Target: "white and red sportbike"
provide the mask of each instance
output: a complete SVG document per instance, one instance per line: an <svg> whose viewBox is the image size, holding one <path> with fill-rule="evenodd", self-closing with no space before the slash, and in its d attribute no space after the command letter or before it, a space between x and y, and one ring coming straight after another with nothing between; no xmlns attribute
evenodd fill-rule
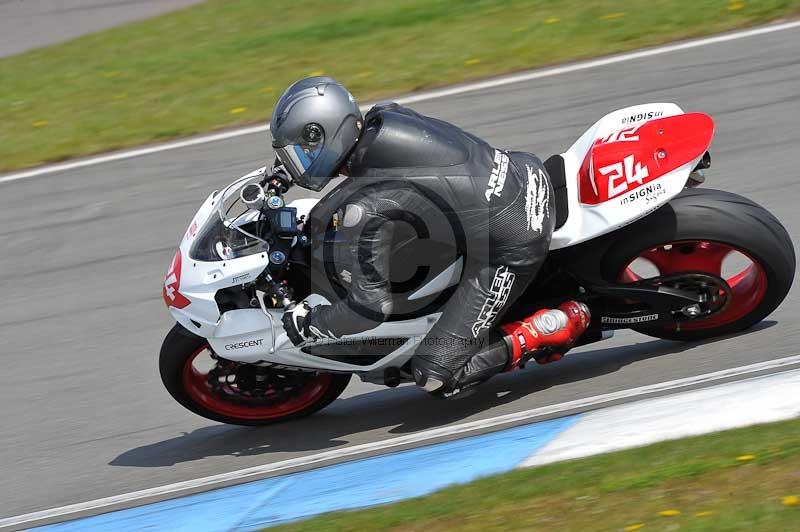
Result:
<svg viewBox="0 0 800 532"><path fill-rule="evenodd" d="M777 307L789 291L796 267L792 241L780 221L756 203L726 191L697 188L710 164L709 148L715 127L710 116L700 113L686 113L672 103L651 103L615 111L594 124L570 149L545 161L556 194L556 228L548 257L537 279L507 313L507 322L530 315L534 310L572 299L588 303L593 321L580 343L599 341L615 329L629 328L659 338L693 341L737 332L757 324ZM265 424L310 415L336 400L354 373L364 381L392 386L412 380L408 367L415 348L439 316L437 310L460 280L462 259L446 254L441 260L426 251L427 268L404 297L417 308L360 335L295 347L280 326L284 307L305 299L312 305L331 301L343 292L345 272L330 271L327 264L313 264L305 223L317 199L298 199L285 206L281 187L263 186L266 169L262 168L211 194L194 217L169 268L163 287L164 300L177 323L166 337L160 355L160 372L166 388L179 403L201 416L227 423L249 425ZM411 253L412 240L393 245L393 259L404 264L420 253ZM335 240L335 216L324 238ZM315 283L316 272L329 272L325 283Z"/></svg>

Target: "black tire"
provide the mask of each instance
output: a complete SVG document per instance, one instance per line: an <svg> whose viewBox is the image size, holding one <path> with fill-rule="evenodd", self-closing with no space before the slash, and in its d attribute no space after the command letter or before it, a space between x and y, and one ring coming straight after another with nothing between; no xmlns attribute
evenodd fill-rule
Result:
<svg viewBox="0 0 800 532"><path fill-rule="evenodd" d="M315 398L313 403L299 410L283 416L264 419L243 418L214 411L197 401L187 389L184 382L184 369L199 351L208 347L207 341L203 338L193 334L177 323L167 335L162 345L159 360L159 365L162 382L172 397L187 409L205 418L228 424L251 426L268 425L308 416L329 405L344 391L351 378L351 374L317 373L308 373L309 378L317 377L324 378L327 385L323 393Z"/></svg>
<svg viewBox="0 0 800 532"><path fill-rule="evenodd" d="M602 257L602 277L609 282L617 282L622 271L633 259L646 250L671 242L700 240L730 245L743 250L765 270L767 281L766 292L758 305L746 315L730 323L696 330L681 330L647 327L635 328L639 332L659 338L688 341L700 340L742 331L758 323L779 306L790 289L795 274L795 252L790 236L780 222L769 212L751 200L735 194L711 189L696 188L686 190L666 205L645 218L616 232L615 242Z"/></svg>

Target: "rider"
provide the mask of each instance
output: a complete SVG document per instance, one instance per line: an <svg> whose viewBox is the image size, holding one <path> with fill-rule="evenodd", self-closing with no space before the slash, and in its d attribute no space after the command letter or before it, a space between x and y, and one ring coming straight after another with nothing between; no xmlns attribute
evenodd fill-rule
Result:
<svg viewBox="0 0 800 532"><path fill-rule="evenodd" d="M460 282L411 360L415 383L438 396L447 397L524 363L534 350L549 346L553 361L571 347L588 326L589 312L585 304L569 301L552 310L543 309L520 321L501 325L501 317L535 277L547 254L555 222L553 188L541 161L533 154L501 150L447 122L427 117L396 104L376 105L363 117L351 93L330 77L309 77L292 84L278 100L269 126L277 156L275 171L287 173L295 184L318 192L337 175L351 176L320 201L320 205L341 202L339 228L356 263L343 279L350 285L346 297L332 304L311 307L305 302L286 311L283 322L289 338L295 345L362 332L375 327L392 315L393 301L388 262L394 225L399 220L429 219L437 211L457 220L461 241L466 243L465 261Z"/></svg>

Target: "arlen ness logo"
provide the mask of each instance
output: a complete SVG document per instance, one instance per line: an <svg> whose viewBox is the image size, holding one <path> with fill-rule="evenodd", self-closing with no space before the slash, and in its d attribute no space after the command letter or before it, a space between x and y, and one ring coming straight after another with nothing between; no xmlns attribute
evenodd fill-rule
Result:
<svg viewBox="0 0 800 532"><path fill-rule="evenodd" d="M489 294L482 307L477 320L472 326L473 337L477 338L481 331L492 326L495 319L506 304L515 279L515 274L508 270L508 266L501 266L496 271L492 281Z"/></svg>
<svg viewBox="0 0 800 532"><path fill-rule="evenodd" d="M495 154L493 166L485 196L487 202L490 202L492 195L500 197L505 183L509 160L508 155L499 150L495 150Z"/></svg>

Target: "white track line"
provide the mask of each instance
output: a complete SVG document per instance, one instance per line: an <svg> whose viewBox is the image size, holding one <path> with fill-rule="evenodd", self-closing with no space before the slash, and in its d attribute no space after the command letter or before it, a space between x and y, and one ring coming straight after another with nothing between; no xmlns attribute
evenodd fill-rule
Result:
<svg viewBox="0 0 800 532"><path fill-rule="evenodd" d="M659 442L679 439L755 425L792 419L800 416L800 368L771 374L753 376L727 383L656 397L652 397L588 412L526 459L519 467L529 467L649 445Z"/></svg>
<svg viewBox="0 0 800 532"><path fill-rule="evenodd" d="M800 20L750 29L627 53L561 66L501 77L480 82L459 85L444 89L419 93L394 100L398 103L405 104L431 100L481 90L570 73L628 61L660 55L693 48L736 40L800 27ZM268 125L260 125L207 135L88 158L65 163L39 167L0 177L0 184L48 174L91 166L192 146L225 140L247 135L268 132Z"/></svg>
<svg viewBox="0 0 800 532"><path fill-rule="evenodd" d="M425 431L380 441L361 444L296 458L205 477L65 506L11 517L0 520L0 528L25 525L39 521L83 512L94 511L116 505L129 504L142 499L163 496L200 488L211 489L227 482L238 481L252 477L344 458L354 457L368 453L385 450L523 421L531 421L537 418L593 407L621 400L699 385L739 376L800 364L800 355L798 355L671 381L654 384L504 415Z"/></svg>

